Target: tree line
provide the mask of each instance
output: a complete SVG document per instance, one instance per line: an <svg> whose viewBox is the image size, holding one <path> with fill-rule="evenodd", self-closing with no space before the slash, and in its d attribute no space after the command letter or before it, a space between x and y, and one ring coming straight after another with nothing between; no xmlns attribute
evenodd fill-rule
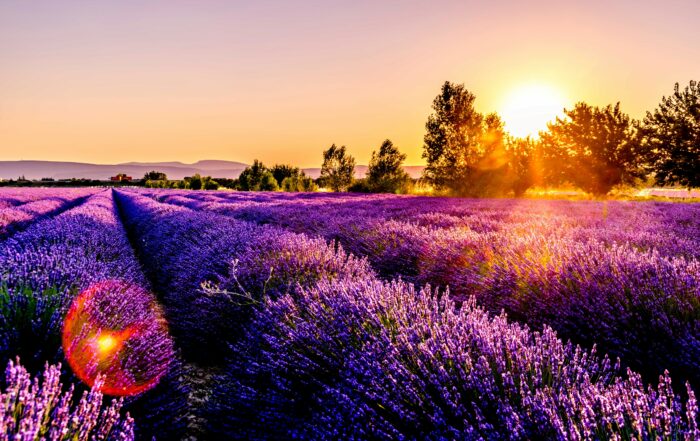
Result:
<svg viewBox="0 0 700 441"><path fill-rule="evenodd" d="M580 102L549 123L538 139L512 137L505 129L503 121L497 113L483 114L475 109L476 96L462 85L449 82L444 83L432 104L432 112L427 119L423 147L423 157L427 164L420 180L442 194L477 197L510 195L521 196L531 187L571 185L598 196L607 194L616 185L653 182L657 185L678 185L690 188L700 186L700 83L692 81L682 90L677 82L674 91L640 121L635 120L621 110L620 103L599 107ZM406 156L388 138L372 154L365 179L355 179L355 160L344 145L332 145L324 151L320 177L314 180L297 167L278 164L268 168L257 159L235 179L214 179L197 175L180 181L171 181L155 172L144 177L147 186L169 186L177 188L204 189L224 187L245 191L316 191L321 187L334 191L393 193L409 193L417 183L402 169Z"/></svg>
<svg viewBox="0 0 700 441"><path fill-rule="evenodd" d="M678 185L690 188L700 186L700 83L692 81L682 90L677 82L673 94L662 99L658 107L649 113L639 122L621 110L620 103L599 107L580 102L549 124L547 130L541 132L538 140L512 137L505 132L503 123L497 114L482 115L474 107L475 96L462 85L445 82L432 105L433 112L427 120L423 155L427 163L423 178L436 189L460 196L486 196L511 193L519 197L531 186L556 186L569 183L595 195L605 195L615 186L621 184L636 184L645 180L652 180L658 185Z"/></svg>
<svg viewBox="0 0 700 441"><path fill-rule="evenodd" d="M366 178L355 179L355 160L347 151L346 147L333 145L323 152L323 160L320 177L314 180L298 167L278 163L269 168L257 159L242 171L237 179L225 179L196 175L179 180L169 180L164 173L156 171L147 172L143 179L146 187L157 188L171 188L201 190L215 189L223 187L241 191L269 191L310 192L319 191L319 186L334 191L408 193L414 181L401 167L407 156L400 152L390 140L384 140L378 151L374 151L369 164Z"/></svg>

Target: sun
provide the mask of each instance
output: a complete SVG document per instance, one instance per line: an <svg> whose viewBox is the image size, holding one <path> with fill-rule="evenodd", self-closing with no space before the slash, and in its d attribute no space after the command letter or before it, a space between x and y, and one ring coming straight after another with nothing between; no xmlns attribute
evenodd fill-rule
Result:
<svg viewBox="0 0 700 441"><path fill-rule="evenodd" d="M540 130L546 129L548 123L563 112L566 102L562 94L552 87L539 84L532 84L515 88L503 102L500 113L504 121L506 129L513 135L519 137L524 137L528 136L537 137Z"/></svg>
<svg viewBox="0 0 700 441"><path fill-rule="evenodd" d="M117 342L115 338L108 334L103 336L102 336L97 339L97 344L99 352L103 354L112 352L115 347L117 346Z"/></svg>

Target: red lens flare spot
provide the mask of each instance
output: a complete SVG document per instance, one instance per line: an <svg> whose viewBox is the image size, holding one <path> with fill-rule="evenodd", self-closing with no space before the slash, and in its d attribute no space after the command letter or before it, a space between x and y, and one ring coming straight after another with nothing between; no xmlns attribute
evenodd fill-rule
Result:
<svg viewBox="0 0 700 441"><path fill-rule="evenodd" d="M117 280L108 280L94 284L79 294L73 302L65 320L62 336L63 347L68 363L79 378L92 387L99 375L104 379L99 391L109 395L119 396L136 395L154 387L166 372L174 354L173 342L169 335L166 321L153 295L140 287Z"/></svg>

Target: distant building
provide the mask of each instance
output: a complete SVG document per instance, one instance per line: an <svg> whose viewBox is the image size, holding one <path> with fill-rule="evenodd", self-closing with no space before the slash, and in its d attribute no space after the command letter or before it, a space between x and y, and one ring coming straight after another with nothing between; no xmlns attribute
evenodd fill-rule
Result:
<svg viewBox="0 0 700 441"><path fill-rule="evenodd" d="M128 182L132 181L133 178L130 176L125 175L127 174L117 174L117 175L110 178L111 181L118 182Z"/></svg>

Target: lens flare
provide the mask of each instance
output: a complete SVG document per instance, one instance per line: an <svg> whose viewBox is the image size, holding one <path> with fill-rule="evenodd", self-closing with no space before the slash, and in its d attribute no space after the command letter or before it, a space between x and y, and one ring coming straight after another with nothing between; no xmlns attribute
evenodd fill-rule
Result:
<svg viewBox="0 0 700 441"><path fill-rule="evenodd" d="M65 321L62 336L63 348L68 362L75 374L92 388L98 376L102 376L105 382L99 390L106 394L118 396L136 395L154 387L166 372L174 354L173 342L169 335L166 322L154 296L142 288L117 280L108 280L94 284L78 295L72 304Z"/></svg>

